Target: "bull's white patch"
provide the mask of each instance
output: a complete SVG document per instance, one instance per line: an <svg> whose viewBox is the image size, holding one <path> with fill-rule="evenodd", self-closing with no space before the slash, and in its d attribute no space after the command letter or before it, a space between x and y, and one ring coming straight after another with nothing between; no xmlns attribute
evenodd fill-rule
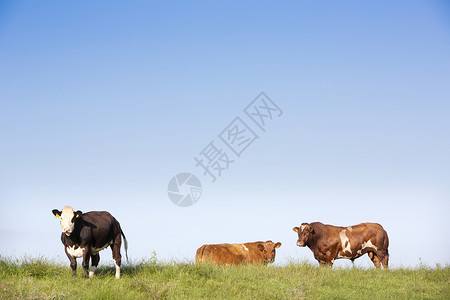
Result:
<svg viewBox="0 0 450 300"><path fill-rule="evenodd" d="M353 229L350 225L349 227L346 228L351 232L353 231Z"/></svg>
<svg viewBox="0 0 450 300"><path fill-rule="evenodd" d="M74 222L72 222L74 215L74 211L72 207L67 206L63 208L62 211L60 219L60 223L62 230L65 234L69 236L72 232L74 228Z"/></svg>
<svg viewBox="0 0 450 300"><path fill-rule="evenodd" d="M362 250L366 249L367 248L371 248L375 250L379 250L378 249L375 245L372 244L371 240L366 241L368 242L364 241L363 244L362 242L361 249L357 251L357 254L360 255L362 254Z"/></svg>
<svg viewBox="0 0 450 300"><path fill-rule="evenodd" d="M376 250L378 250L378 248L374 245L372 244L371 240L367 240L369 241L363 243L361 249L363 250L367 248L372 248Z"/></svg>
<svg viewBox="0 0 450 300"><path fill-rule="evenodd" d="M244 250L248 252L249 251L247 247L243 244L242 245L244 249Z"/></svg>
<svg viewBox="0 0 450 300"><path fill-rule="evenodd" d="M352 253L349 239L346 234L346 230L342 230L340 233L340 236L342 248L343 253L348 252L349 252L351 257Z"/></svg>
<svg viewBox="0 0 450 300"><path fill-rule="evenodd" d="M92 254L95 255L99 252L105 249L111 245L113 243L111 242L109 243L108 243L102 247L100 248L92 248Z"/></svg>
<svg viewBox="0 0 450 300"><path fill-rule="evenodd" d="M118 266L116 262L114 262L115 264L116 270L115 277L116 279L120 279L120 266Z"/></svg>
<svg viewBox="0 0 450 300"><path fill-rule="evenodd" d="M71 247L66 247L68 254L76 258L84 257L83 256L85 249L85 248L73 246Z"/></svg>
<svg viewBox="0 0 450 300"><path fill-rule="evenodd" d="M91 268L89 274L89 278L92 278L94 275L96 268L95 266L91 266Z"/></svg>
<svg viewBox="0 0 450 300"><path fill-rule="evenodd" d="M307 225L301 225L300 230L300 232L302 232L306 226Z"/></svg>

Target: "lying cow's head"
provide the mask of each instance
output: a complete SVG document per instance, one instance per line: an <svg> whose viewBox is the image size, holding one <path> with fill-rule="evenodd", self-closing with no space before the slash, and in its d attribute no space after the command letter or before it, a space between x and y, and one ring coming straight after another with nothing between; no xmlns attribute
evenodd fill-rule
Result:
<svg viewBox="0 0 450 300"><path fill-rule="evenodd" d="M260 251L263 252L265 262L269 263L273 263L275 259L275 249L280 247L281 245L281 243L280 242L274 243L270 240L263 243L259 243L257 246Z"/></svg>
<svg viewBox="0 0 450 300"><path fill-rule="evenodd" d="M60 224L63 232L68 236L70 236L74 229L75 223L76 218L78 218L82 215L82 211L78 211L74 212L73 208L68 206L66 206L60 211L56 209L52 210L53 213L57 218L60 217Z"/></svg>
<svg viewBox="0 0 450 300"><path fill-rule="evenodd" d="M309 244L310 239L314 233L314 229L307 223L302 223L300 227L294 227L293 230L294 231L298 233L298 235L297 246L302 247L303 247Z"/></svg>

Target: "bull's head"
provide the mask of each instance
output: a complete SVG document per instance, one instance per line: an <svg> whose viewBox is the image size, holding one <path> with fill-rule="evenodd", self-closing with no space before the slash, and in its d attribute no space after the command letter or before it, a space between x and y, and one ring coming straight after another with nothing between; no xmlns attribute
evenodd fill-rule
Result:
<svg viewBox="0 0 450 300"><path fill-rule="evenodd" d="M302 247L307 246L313 234L315 233L313 228L307 223L302 223L300 227L294 227L293 230L294 231L298 233L298 235L297 246Z"/></svg>
<svg viewBox="0 0 450 300"><path fill-rule="evenodd" d="M280 247L281 245L281 243L280 242L274 243L270 240L263 243L259 243L257 246L260 251L263 252L266 264L267 263L273 263L275 259L275 249Z"/></svg>
<svg viewBox="0 0 450 300"><path fill-rule="evenodd" d="M70 236L73 231L75 226L75 222L76 218L78 218L82 215L82 211L77 211L75 212L72 207L66 206L60 211L57 209L52 210L52 213L57 217L55 218L60 218L60 223L63 233L64 233L68 236Z"/></svg>

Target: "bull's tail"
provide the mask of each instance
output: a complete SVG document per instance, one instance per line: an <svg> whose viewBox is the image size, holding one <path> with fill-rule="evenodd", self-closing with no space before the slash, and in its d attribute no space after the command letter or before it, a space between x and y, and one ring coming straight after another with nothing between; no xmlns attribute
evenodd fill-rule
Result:
<svg viewBox="0 0 450 300"><path fill-rule="evenodd" d="M127 253L128 247L128 243L123 231L121 229L121 234L124 239L124 245L126 256L127 262L128 264L128 257Z"/></svg>

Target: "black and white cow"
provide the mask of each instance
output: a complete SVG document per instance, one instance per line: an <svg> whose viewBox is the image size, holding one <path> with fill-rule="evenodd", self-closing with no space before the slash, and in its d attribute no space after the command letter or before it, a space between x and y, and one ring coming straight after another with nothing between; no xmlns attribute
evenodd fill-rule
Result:
<svg viewBox="0 0 450 300"><path fill-rule="evenodd" d="M95 270L98 265L100 259L99 252L100 251L110 246L112 250L112 255L115 262L116 270L115 278L120 279L121 256L120 252L121 244L121 234L123 237L127 260L128 260L127 251L128 246L127 241L118 221L109 213L105 211L95 211L84 213L80 211L74 211L72 207L66 206L60 211L57 209L52 210L53 214L58 218L59 216L62 230L61 240L65 248L65 252L70 261L70 265L73 271L73 277L76 273L77 263L76 258L83 258L82 266L84 270L86 278L93 277ZM89 273L89 262L92 257L92 265Z"/></svg>

